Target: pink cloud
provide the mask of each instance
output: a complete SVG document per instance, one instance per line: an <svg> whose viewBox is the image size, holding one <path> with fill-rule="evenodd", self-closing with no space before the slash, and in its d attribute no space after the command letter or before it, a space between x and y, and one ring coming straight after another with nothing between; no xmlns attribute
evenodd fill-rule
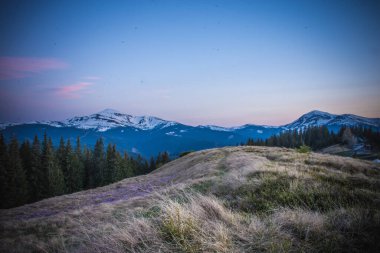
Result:
<svg viewBox="0 0 380 253"><path fill-rule="evenodd" d="M19 79L31 76L31 75L43 72L44 71L56 69L63 69L69 66L64 62L54 58L40 58L18 57L0 57L0 80Z"/></svg>
<svg viewBox="0 0 380 253"><path fill-rule="evenodd" d="M57 89L57 90L56 94L64 98L78 98L82 97L80 96L82 92L86 91L86 87L87 88L92 85L93 85L93 83L87 82L80 82L75 84L63 86Z"/></svg>

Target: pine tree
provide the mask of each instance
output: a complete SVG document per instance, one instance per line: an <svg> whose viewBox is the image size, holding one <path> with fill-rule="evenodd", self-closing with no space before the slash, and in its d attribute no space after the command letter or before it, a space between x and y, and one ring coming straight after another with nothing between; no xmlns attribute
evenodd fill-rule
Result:
<svg viewBox="0 0 380 253"><path fill-rule="evenodd" d="M107 148L106 159L105 171L104 172L103 185L109 184L112 183L117 176L119 168L118 167L116 154L116 150L115 145L108 144Z"/></svg>
<svg viewBox="0 0 380 253"><path fill-rule="evenodd" d="M32 156L32 152L30 144L31 143L27 140L22 143L22 144L20 148L20 157L22 162L22 166L25 172L27 181L28 201L28 202L32 202L32 194L34 191L32 183L31 182L32 177L33 179L32 173L33 173L31 164Z"/></svg>
<svg viewBox="0 0 380 253"><path fill-rule="evenodd" d="M66 154L66 149L64 140L62 136L61 136L59 145L56 152L56 157L58 165L62 171L65 176L67 174L66 170L67 168L67 166L66 161L67 163Z"/></svg>
<svg viewBox="0 0 380 253"><path fill-rule="evenodd" d="M156 168L156 163L153 157L151 157L150 160L149 165L149 169L148 173L153 171L156 170L157 166Z"/></svg>
<svg viewBox="0 0 380 253"><path fill-rule="evenodd" d="M96 143L94 148L91 171L90 172L90 187L96 187L101 185L103 181L104 173L105 162L104 151L104 144L102 138L100 138Z"/></svg>
<svg viewBox="0 0 380 253"><path fill-rule="evenodd" d="M132 163L128 156L127 152L124 152L123 159L122 157L120 168L121 166L121 179L131 177L135 175L134 172Z"/></svg>
<svg viewBox="0 0 380 253"><path fill-rule="evenodd" d="M77 151L73 152L71 144L70 139L68 139L65 147L64 158L64 164L65 168L63 171L65 186L66 193L70 193L78 191L82 189L83 187L83 165L81 160L80 159L81 155L80 152L81 152L79 147L78 149L78 142L77 145L76 150Z"/></svg>
<svg viewBox="0 0 380 253"><path fill-rule="evenodd" d="M65 190L66 193L71 193L74 191L73 178L73 174L74 170L72 160L73 162L73 154L70 139L68 139L65 147L64 156L64 169L62 170L63 172L66 189Z"/></svg>
<svg viewBox="0 0 380 253"><path fill-rule="evenodd" d="M116 159L116 168L113 174L113 182L116 182L121 180L125 178L126 178L127 167L125 166L128 166L124 164L124 160L118 151L116 151L116 147L117 146L113 145L114 151L115 149Z"/></svg>
<svg viewBox="0 0 380 253"><path fill-rule="evenodd" d="M168 152L165 151L162 155L162 164L166 164L166 163L170 162L170 158Z"/></svg>
<svg viewBox="0 0 380 253"><path fill-rule="evenodd" d="M45 132L42 146L42 150L41 165L42 171L46 180L43 184L43 196L46 197L61 195L65 192L65 186L64 177L60 167L59 167L55 157L51 139L48 140Z"/></svg>
<svg viewBox="0 0 380 253"><path fill-rule="evenodd" d="M89 150L86 146L84 149L84 159L83 163L84 167L84 172L83 185L84 189L88 189L91 187L92 183L91 183L93 180L91 174L93 170L92 165L93 167L92 155L91 150Z"/></svg>
<svg viewBox="0 0 380 253"><path fill-rule="evenodd" d="M9 158L8 157L7 146L5 142L4 138L2 134L0 134L0 208L7 208L8 206L8 198L7 194L8 182L8 177L7 173L8 163Z"/></svg>
<svg viewBox="0 0 380 253"><path fill-rule="evenodd" d="M6 199L5 203L7 207L11 207L21 205L26 203L28 199L28 184L26 178L25 172L22 167L22 163L19 152L18 142L16 138L12 138L8 151L8 161L6 171L6 178L7 182L6 189Z"/></svg>
<svg viewBox="0 0 380 253"><path fill-rule="evenodd" d="M156 163L156 168L160 167L162 164L162 156L160 151L157 156Z"/></svg>
<svg viewBox="0 0 380 253"><path fill-rule="evenodd" d="M30 200L33 202L42 199L44 196L44 190L43 186L46 180L41 163L41 146L38 138L37 135L35 135L32 146L31 150L30 173L28 176L28 178L30 189Z"/></svg>
<svg viewBox="0 0 380 253"><path fill-rule="evenodd" d="M51 167L49 168L48 172L49 192L54 196L56 196L61 195L65 193L65 184L63 175L62 171L58 165L56 159L51 138L49 138L49 140L48 144L51 151L52 159Z"/></svg>
<svg viewBox="0 0 380 253"><path fill-rule="evenodd" d="M74 186L75 191L78 191L83 189L84 187L84 164L82 151L80 142L80 138L78 135L76 142L76 147L73 161L73 165L75 169L76 179L75 177L74 182L75 188Z"/></svg>

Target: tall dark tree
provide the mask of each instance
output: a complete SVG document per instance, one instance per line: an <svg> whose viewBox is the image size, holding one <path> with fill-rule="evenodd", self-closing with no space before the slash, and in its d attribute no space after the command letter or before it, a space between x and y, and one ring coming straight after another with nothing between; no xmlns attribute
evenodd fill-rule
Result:
<svg viewBox="0 0 380 253"><path fill-rule="evenodd" d="M28 198L28 184L26 178L25 172L22 167L22 162L20 157L19 150L18 142L16 138L12 138L9 146L8 153L8 161L6 171L6 179L7 183L6 188L6 199L5 203L7 207L11 207L23 204L27 202Z"/></svg>
<svg viewBox="0 0 380 253"><path fill-rule="evenodd" d="M61 136L59 145L55 153L56 153L56 159L57 163L61 170L64 176L64 178L67 174L67 162L66 151L66 147L65 142L62 136Z"/></svg>
<svg viewBox="0 0 380 253"><path fill-rule="evenodd" d="M32 151L30 143L27 139L22 144L20 148L20 155L22 163L22 166L25 172L27 181L28 183L28 202L33 202L33 195L34 188L31 179L33 178L32 173L33 175L32 164Z"/></svg>
<svg viewBox="0 0 380 253"><path fill-rule="evenodd" d="M55 157L55 152L54 152L51 139L49 141L45 132L44 139L42 144L42 148L41 165L42 171L46 180L43 184L44 190L43 194L45 198L46 197L61 195L65 192L65 186L63 174L60 167L59 167Z"/></svg>
<svg viewBox="0 0 380 253"><path fill-rule="evenodd" d="M74 155L72 163L73 163L74 171L74 177L75 175L74 182L74 190L77 191L82 190L84 187L84 164L82 151L80 142L80 138L78 135L76 142L76 146Z"/></svg>
<svg viewBox="0 0 380 253"><path fill-rule="evenodd" d="M8 179L7 171L8 165L8 159L9 161L7 147L4 138L2 134L0 134L0 208L4 208L8 207L8 198L7 193L8 183L7 179Z"/></svg>
<svg viewBox="0 0 380 253"><path fill-rule="evenodd" d="M44 188L44 183L45 185L47 179L44 173L41 162L41 145L37 135L35 135L32 146L31 150L31 154L30 169L29 168L30 173L28 176L29 185L30 189L30 201L34 202L35 201L42 199L44 196L45 189Z"/></svg>
<svg viewBox="0 0 380 253"><path fill-rule="evenodd" d="M101 137L96 143L95 145L93 154L92 159L92 167L90 173L89 184L91 188L94 187L102 185L104 174L105 161L104 146L103 140Z"/></svg>
<svg viewBox="0 0 380 253"><path fill-rule="evenodd" d="M147 172L151 172L155 170L156 170L157 166L156 168L156 163L153 157L150 158L149 167L149 171Z"/></svg>
<svg viewBox="0 0 380 253"><path fill-rule="evenodd" d="M167 163L170 162L170 158L168 152L166 151L162 153L162 156L161 161L162 165Z"/></svg>
<svg viewBox="0 0 380 253"><path fill-rule="evenodd" d="M91 186L90 180L93 181L92 175L91 174L93 171L93 163L91 150L86 147L84 149L83 159L84 171L83 185L84 189L89 189Z"/></svg>
<svg viewBox="0 0 380 253"><path fill-rule="evenodd" d="M121 166L120 164L121 170L121 178L119 180L130 177L134 176L134 173L132 164L130 159L129 158L127 153L125 151L124 154L122 158L121 159Z"/></svg>
<svg viewBox="0 0 380 253"><path fill-rule="evenodd" d="M64 161L63 166L65 166L63 171L65 184L66 188L66 193L70 193L78 191L82 189L83 187L83 164L81 160L80 148L79 151L77 146L75 153L72 149L70 139L68 139L65 148L64 157Z"/></svg>
<svg viewBox="0 0 380 253"><path fill-rule="evenodd" d="M103 182L102 184L105 185L114 182L114 181L119 173L118 169L119 170L117 158L115 145L108 144L107 148L106 157L106 162L105 166Z"/></svg>
<svg viewBox="0 0 380 253"><path fill-rule="evenodd" d="M74 188L73 177L75 177L75 175L73 175L75 170L75 168L73 168L73 164L72 162L74 157L71 145L70 139L68 139L65 147L64 156L64 167L62 171L63 171L64 178L66 189L65 189L67 193L71 193L74 192Z"/></svg>

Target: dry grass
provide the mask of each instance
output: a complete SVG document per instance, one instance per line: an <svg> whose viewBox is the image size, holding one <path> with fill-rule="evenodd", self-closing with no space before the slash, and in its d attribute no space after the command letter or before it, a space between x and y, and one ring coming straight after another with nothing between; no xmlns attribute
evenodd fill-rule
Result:
<svg viewBox="0 0 380 253"><path fill-rule="evenodd" d="M124 180L112 185L92 190L45 200L29 205L8 210L0 210L0 252L7 252L380 252L380 169L378 165L353 159L313 153L299 153L291 149L258 147L231 147L220 149L214 149L191 153L162 167L153 173L148 175Z"/></svg>

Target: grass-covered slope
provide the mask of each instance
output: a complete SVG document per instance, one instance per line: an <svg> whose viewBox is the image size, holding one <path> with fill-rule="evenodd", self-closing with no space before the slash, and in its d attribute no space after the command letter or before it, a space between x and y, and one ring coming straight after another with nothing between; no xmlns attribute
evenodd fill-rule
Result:
<svg viewBox="0 0 380 253"><path fill-rule="evenodd" d="M372 163L348 158L313 153L305 154L288 149L260 147L233 147L218 149L206 150L189 154L166 165L149 175L126 179L110 186L49 199L13 209L0 211L0 252L380 252L380 166Z"/></svg>

